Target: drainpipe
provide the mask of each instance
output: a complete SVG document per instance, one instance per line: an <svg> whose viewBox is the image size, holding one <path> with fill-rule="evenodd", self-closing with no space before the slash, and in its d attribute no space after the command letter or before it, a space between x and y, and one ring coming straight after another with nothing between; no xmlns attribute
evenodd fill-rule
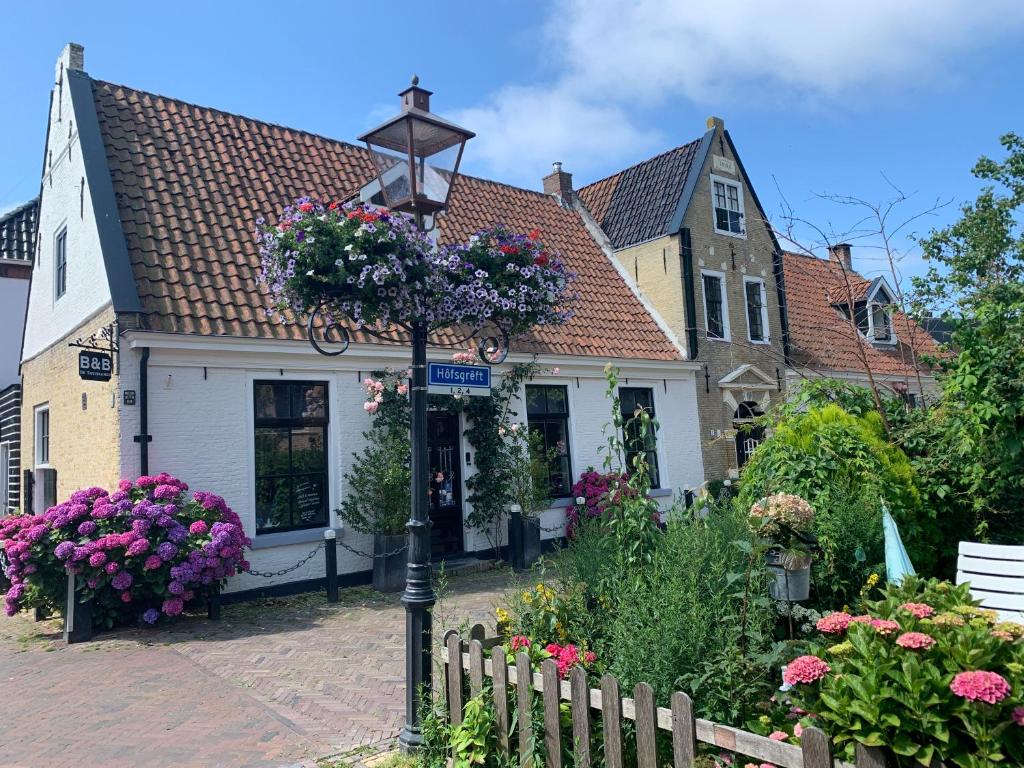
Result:
<svg viewBox="0 0 1024 768"><path fill-rule="evenodd" d="M139 366L139 383L140 433L134 437L134 441L140 444L140 475L149 475L149 444L152 440L152 436L148 434L148 365L151 349L145 346L142 350Z"/></svg>
<svg viewBox="0 0 1024 768"><path fill-rule="evenodd" d="M698 353L698 339L696 319L696 309L693 264L693 254L689 228L682 228L679 232L679 247L682 270L685 307L685 317L688 354L690 360L696 360Z"/></svg>

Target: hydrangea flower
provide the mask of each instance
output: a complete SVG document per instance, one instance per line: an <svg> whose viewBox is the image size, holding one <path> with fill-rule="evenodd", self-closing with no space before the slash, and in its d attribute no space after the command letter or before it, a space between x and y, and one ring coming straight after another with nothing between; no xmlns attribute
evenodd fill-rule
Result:
<svg viewBox="0 0 1024 768"><path fill-rule="evenodd" d="M154 608L150 608L145 611L142 616L143 620L147 623L152 625L156 623L160 616L160 611Z"/></svg>
<svg viewBox="0 0 1024 768"><path fill-rule="evenodd" d="M896 644L904 648L918 650L927 649L933 646L936 642L934 638L924 633L916 632L907 632L899 636L896 640Z"/></svg>
<svg viewBox="0 0 1024 768"><path fill-rule="evenodd" d="M825 677L831 670L830 665L823 660L813 655L804 655L797 658L787 664L783 671L783 680L787 685L806 684L815 682Z"/></svg>
<svg viewBox="0 0 1024 768"><path fill-rule="evenodd" d="M1010 693L1010 687L1006 680L999 674L994 672L981 670L977 671L967 671L958 673L950 684L950 688L955 695L970 701L979 701L990 704L995 704L1006 698Z"/></svg>
<svg viewBox="0 0 1024 768"><path fill-rule="evenodd" d="M850 614L841 611L831 613L824 616L816 622L816 628L821 632L825 634L841 634L846 631L853 618Z"/></svg>
<svg viewBox="0 0 1024 768"><path fill-rule="evenodd" d="M924 603L907 602L901 605L902 609L912 614L917 618L922 619L930 617L935 614L934 608Z"/></svg>
<svg viewBox="0 0 1024 768"><path fill-rule="evenodd" d="M872 619L869 623L880 635L890 635L894 634L900 630L900 626L898 622L894 620L880 619Z"/></svg>

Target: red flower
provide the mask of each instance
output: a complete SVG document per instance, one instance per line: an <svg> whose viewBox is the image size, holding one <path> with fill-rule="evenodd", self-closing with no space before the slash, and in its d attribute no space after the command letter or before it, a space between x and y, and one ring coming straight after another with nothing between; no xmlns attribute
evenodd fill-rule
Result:
<svg viewBox="0 0 1024 768"><path fill-rule="evenodd" d="M306 213L312 211L313 207L312 203L307 202L299 204L298 209L302 212Z"/></svg>
<svg viewBox="0 0 1024 768"><path fill-rule="evenodd" d="M328 206L328 211L332 211L336 210L338 206L337 202L332 201Z"/></svg>
<svg viewBox="0 0 1024 768"><path fill-rule="evenodd" d="M499 245L499 251L507 255L510 255L518 253L518 248L514 246L508 245Z"/></svg>
<svg viewBox="0 0 1024 768"><path fill-rule="evenodd" d="M528 234L529 239L535 241L539 239L541 234L539 228L535 228L530 230Z"/></svg>
<svg viewBox="0 0 1024 768"><path fill-rule="evenodd" d="M534 259L534 264L541 267L546 266L549 262L549 256L544 252L540 252Z"/></svg>

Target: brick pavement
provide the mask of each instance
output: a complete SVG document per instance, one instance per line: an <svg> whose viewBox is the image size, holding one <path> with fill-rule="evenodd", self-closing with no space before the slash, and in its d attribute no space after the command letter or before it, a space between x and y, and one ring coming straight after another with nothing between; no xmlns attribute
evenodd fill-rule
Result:
<svg viewBox="0 0 1024 768"><path fill-rule="evenodd" d="M221 623L193 617L162 630L129 630L100 636L96 642L67 647L60 643L56 621L34 625L26 614L0 622L0 766L6 768L156 766L251 766L314 765L313 758L385 743L396 735L404 719L404 611L396 595L381 596L367 589L343 590L341 603L329 605L321 594L225 606ZM511 577L504 571L455 577L435 616L436 628L477 621L493 622L493 610Z"/></svg>

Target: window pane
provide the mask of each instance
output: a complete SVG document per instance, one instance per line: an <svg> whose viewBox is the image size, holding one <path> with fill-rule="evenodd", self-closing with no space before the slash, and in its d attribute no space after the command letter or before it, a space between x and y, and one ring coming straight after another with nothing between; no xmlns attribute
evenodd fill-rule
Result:
<svg viewBox="0 0 1024 768"><path fill-rule="evenodd" d="M287 418L291 417L290 398L290 391L288 385L278 384L258 383L255 387L255 394L256 414L257 418Z"/></svg>
<svg viewBox="0 0 1024 768"><path fill-rule="evenodd" d="M729 212L723 207L716 207L715 211L716 219L716 229L724 231L729 231Z"/></svg>
<svg viewBox="0 0 1024 768"><path fill-rule="evenodd" d="M549 413L566 414L568 411L566 391L565 387L559 386L546 386L547 407Z"/></svg>
<svg viewBox="0 0 1024 768"><path fill-rule="evenodd" d="M292 442L292 473L320 472L324 470L326 457L324 447L325 427L309 427L293 428L291 432Z"/></svg>
<svg viewBox="0 0 1024 768"><path fill-rule="evenodd" d="M719 208L726 208L725 185L720 182L714 182L714 188L715 206Z"/></svg>
<svg viewBox="0 0 1024 768"><path fill-rule="evenodd" d="M297 384L291 386L292 398L292 413L295 417L307 419L316 418L326 418L327 411L326 398L326 387L321 384Z"/></svg>
<svg viewBox="0 0 1024 768"><path fill-rule="evenodd" d="M761 294L761 287L760 283L752 282L747 282L745 285L748 320L751 341L762 341L764 337Z"/></svg>
<svg viewBox="0 0 1024 768"><path fill-rule="evenodd" d="M296 477L293 482L293 513L292 524L296 526L310 526L326 523L326 506L325 479L323 474Z"/></svg>
<svg viewBox="0 0 1024 768"><path fill-rule="evenodd" d="M706 310L707 316L707 332L710 337L724 338L724 331L722 307L721 282L718 277L704 274L703 278Z"/></svg>
<svg viewBox="0 0 1024 768"><path fill-rule="evenodd" d="M738 234L742 233L742 215L737 211L730 211L728 215L729 217L729 224L728 229L732 232Z"/></svg>
<svg viewBox="0 0 1024 768"><path fill-rule="evenodd" d="M290 478L257 478L256 487L256 512L257 530L281 528L287 528L291 526L290 506Z"/></svg>
<svg viewBox="0 0 1024 768"><path fill-rule="evenodd" d="M728 188L728 193L729 207L730 211L739 211L739 199L738 188L730 185Z"/></svg>
<svg viewBox="0 0 1024 768"><path fill-rule="evenodd" d="M289 430L274 428L257 428L255 438L255 460L256 472L257 476L272 475L287 475L289 471Z"/></svg>
<svg viewBox="0 0 1024 768"><path fill-rule="evenodd" d="M547 410L545 392L546 387L538 386L526 386L526 405L527 415L536 414L545 414Z"/></svg>

